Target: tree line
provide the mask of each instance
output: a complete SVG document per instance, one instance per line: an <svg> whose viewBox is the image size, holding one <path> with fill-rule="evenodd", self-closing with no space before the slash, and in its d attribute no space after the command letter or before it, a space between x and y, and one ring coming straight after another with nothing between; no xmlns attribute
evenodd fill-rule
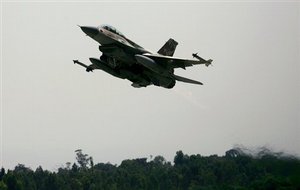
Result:
<svg viewBox="0 0 300 190"><path fill-rule="evenodd" d="M257 190L300 190L300 160L295 157L285 156L268 152L259 153L255 156L245 153L240 149L234 149L228 150L224 156L210 155L212 156L190 155L185 154L181 151L176 152L173 163L167 161L161 156L157 156L150 160L146 158L141 158L124 160L119 166L108 163L100 163L94 164L92 157L84 153L80 149L75 151L76 155L76 162L72 163L69 162L64 166L53 172L44 169L40 166L35 171L21 164L17 165L13 170L6 170L2 168L0 174L0 190L106 190L193 190L209 190L220 189L224 190L228 189L239 190L250 189Z"/></svg>

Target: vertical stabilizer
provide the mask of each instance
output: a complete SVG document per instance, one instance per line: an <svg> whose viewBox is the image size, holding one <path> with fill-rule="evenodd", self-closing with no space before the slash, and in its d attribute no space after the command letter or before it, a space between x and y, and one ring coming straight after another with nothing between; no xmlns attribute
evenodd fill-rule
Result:
<svg viewBox="0 0 300 190"><path fill-rule="evenodd" d="M174 39L170 38L161 48L157 53L158 53L162 55L169 56L173 56L173 55L175 51L176 47L178 44Z"/></svg>

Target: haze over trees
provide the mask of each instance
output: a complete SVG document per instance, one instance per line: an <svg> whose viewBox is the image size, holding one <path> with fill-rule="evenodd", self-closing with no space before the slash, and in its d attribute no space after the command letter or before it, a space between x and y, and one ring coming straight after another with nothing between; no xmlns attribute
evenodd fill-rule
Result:
<svg viewBox="0 0 300 190"><path fill-rule="evenodd" d="M129 160L124 160L119 166L108 163L102 163L94 164L92 157L84 153L80 149L75 151L76 155L76 163L67 162L65 166L60 168L55 172L45 170L40 166L35 171L21 164L17 165L14 169L6 171L3 167L0 172L0 190L88 190L98 190L102 189L109 190L148 189L146 190L159 189L164 190L168 189L173 190L197 190L230 189L240 190L247 189L262 189L271 190L275 189L288 190L300 190L300 160L292 156L286 156L281 153L273 153L265 149L254 155L246 152L241 149L237 148L226 151L225 156L210 155L212 156L190 155L185 154L181 151L176 152L173 164L161 156L157 156L152 159L140 158Z"/></svg>

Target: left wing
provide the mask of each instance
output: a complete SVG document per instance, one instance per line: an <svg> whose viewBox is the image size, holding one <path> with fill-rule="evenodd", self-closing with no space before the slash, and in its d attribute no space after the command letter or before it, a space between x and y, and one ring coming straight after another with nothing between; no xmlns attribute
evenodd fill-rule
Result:
<svg viewBox="0 0 300 190"><path fill-rule="evenodd" d="M164 67L171 69L176 68L181 68L185 69L187 67L192 66L198 64L204 64L207 66L209 66L211 64L212 60L204 60L203 58L196 60L185 59L168 56L158 55L146 53L143 55L152 59L156 62Z"/></svg>

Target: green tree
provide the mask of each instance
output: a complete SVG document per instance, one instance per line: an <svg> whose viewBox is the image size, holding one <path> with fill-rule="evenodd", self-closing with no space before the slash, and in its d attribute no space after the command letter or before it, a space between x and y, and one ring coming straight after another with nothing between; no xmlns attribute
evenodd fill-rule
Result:
<svg viewBox="0 0 300 190"><path fill-rule="evenodd" d="M175 166L181 165L187 163L188 159L189 161L189 156L184 154L183 153L181 150L179 151L177 151L175 156L174 159Z"/></svg>
<svg viewBox="0 0 300 190"><path fill-rule="evenodd" d="M80 149L79 149L75 151L76 153L76 159L80 167L80 168L85 169L87 169L89 167L93 167L94 164L93 161L92 157L89 157L88 154L83 154L82 150Z"/></svg>
<svg viewBox="0 0 300 190"><path fill-rule="evenodd" d="M23 188L21 183L19 182L21 181L18 181L15 175L14 176L12 172L8 172L7 176L5 176L6 178L5 177L4 181L6 184L8 189L11 190L22 190Z"/></svg>
<svg viewBox="0 0 300 190"><path fill-rule="evenodd" d="M3 168L1 168L0 175L0 182L2 180L4 175L5 175L5 169Z"/></svg>
<svg viewBox="0 0 300 190"><path fill-rule="evenodd" d="M153 160L154 163L157 164L163 165L166 164L166 161L164 157L159 155L160 156L156 156Z"/></svg>
<svg viewBox="0 0 300 190"><path fill-rule="evenodd" d="M8 188L6 184L2 181L0 181L0 190L8 190Z"/></svg>
<svg viewBox="0 0 300 190"><path fill-rule="evenodd" d="M2 182L0 179L0 190L48 190L52 189L67 190L87 190L116 189L125 190L130 189L134 190L138 189L153 190L151 189L190 190L195 190L232 189L236 190L255 189L278 189L295 190L300 189L300 162L298 158L283 157L283 154L271 154L271 151L266 154L259 154L259 157L248 155L239 150L239 152L231 151L227 151L225 156L211 155L213 156L190 155L186 155L181 151L176 152L174 159L174 165L167 161L161 156L156 156L153 160L149 161L145 158L141 158L129 160L124 160L119 166L108 163L99 163L94 165L91 157L78 150L76 153L76 160L79 165L75 163L71 166L70 162L67 167L59 168L57 172L44 171L41 166L34 171L27 167L21 164L17 165L13 171L9 170L6 174L4 168L0 173L2 176Z"/></svg>

